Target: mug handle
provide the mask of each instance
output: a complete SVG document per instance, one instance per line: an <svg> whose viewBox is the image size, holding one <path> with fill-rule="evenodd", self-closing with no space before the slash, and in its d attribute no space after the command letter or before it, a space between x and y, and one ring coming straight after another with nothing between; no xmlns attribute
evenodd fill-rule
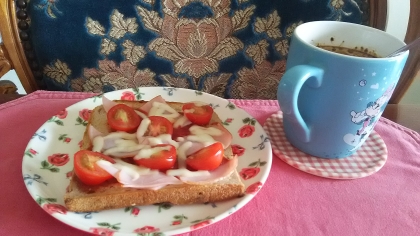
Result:
<svg viewBox="0 0 420 236"><path fill-rule="evenodd" d="M300 91L302 87L305 83L310 87L317 88L321 86L324 72L324 70L317 67L306 65L299 65L291 68L287 70L281 79L279 85L278 84L277 96L284 119L285 116L292 126L295 134L302 142L310 142L310 129L303 119L299 111L298 106L298 96Z"/></svg>

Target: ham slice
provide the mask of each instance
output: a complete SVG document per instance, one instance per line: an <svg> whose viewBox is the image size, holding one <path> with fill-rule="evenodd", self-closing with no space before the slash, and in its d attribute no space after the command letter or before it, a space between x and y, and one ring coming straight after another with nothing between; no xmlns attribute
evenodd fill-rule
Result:
<svg viewBox="0 0 420 236"><path fill-rule="evenodd" d="M216 123L212 124L208 127L213 127L218 129L222 131L221 135L212 135L215 141L222 143L224 149L225 149L231 144L232 140L232 134L220 123Z"/></svg>
<svg viewBox="0 0 420 236"><path fill-rule="evenodd" d="M238 164L238 159L239 158L235 157L234 158L218 167L216 170L210 171L210 175L196 176L183 176L179 179L185 183L192 184L205 184L215 182L229 176L236 168Z"/></svg>
<svg viewBox="0 0 420 236"><path fill-rule="evenodd" d="M156 190L166 186L166 185L173 184L182 184L184 183L177 178L173 176L169 176L163 173L159 172L145 175L141 175L139 178L133 179L132 179L130 175L123 171L120 171L118 175L116 177L119 182L123 184L124 187L138 188L143 189L149 189Z"/></svg>
<svg viewBox="0 0 420 236"><path fill-rule="evenodd" d="M95 137L99 136L103 136L105 135L94 127L95 126L89 125L88 128L88 136L91 141L92 142Z"/></svg>
<svg viewBox="0 0 420 236"><path fill-rule="evenodd" d="M147 114L148 114L153 105L154 102L157 102L166 104L166 101L161 97L163 96L159 95L155 97L149 101L144 104L140 109L146 113Z"/></svg>
<svg viewBox="0 0 420 236"><path fill-rule="evenodd" d="M102 104L105 111L107 112L114 106L118 104L117 102L116 104L116 102L109 99L104 96L102 96Z"/></svg>
<svg viewBox="0 0 420 236"><path fill-rule="evenodd" d="M125 162L117 159L115 165L110 162L104 160L100 160L96 162L97 165L113 176L125 187L137 188L142 189L149 189L156 190L170 184L180 184L184 183L177 178L173 176L169 176L163 173L134 165Z"/></svg>

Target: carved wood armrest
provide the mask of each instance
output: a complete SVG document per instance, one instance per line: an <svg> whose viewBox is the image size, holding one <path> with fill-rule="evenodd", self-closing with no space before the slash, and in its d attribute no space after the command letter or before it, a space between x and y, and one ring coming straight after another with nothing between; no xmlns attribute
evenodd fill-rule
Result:
<svg viewBox="0 0 420 236"><path fill-rule="evenodd" d="M10 64L10 59L4 46L1 42L0 45L0 78L5 74L12 69L11 62Z"/></svg>
<svg viewBox="0 0 420 236"><path fill-rule="evenodd" d="M11 81L7 80L0 80L0 94L17 94L17 88L15 84Z"/></svg>
<svg viewBox="0 0 420 236"><path fill-rule="evenodd" d="M0 79L9 71L13 68L12 67L8 56L3 44L0 44ZM11 81L7 80L0 80L0 94L16 94L17 92L17 88L15 84Z"/></svg>

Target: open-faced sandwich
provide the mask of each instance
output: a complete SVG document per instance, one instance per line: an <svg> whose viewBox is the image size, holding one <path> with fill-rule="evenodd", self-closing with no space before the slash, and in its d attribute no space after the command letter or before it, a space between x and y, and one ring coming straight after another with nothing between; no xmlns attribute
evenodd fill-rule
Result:
<svg viewBox="0 0 420 236"><path fill-rule="evenodd" d="M237 157L233 155L231 147L232 137L210 105L200 102L182 103L165 101L160 95L149 101L112 101L103 96L103 103L92 111L81 145L81 149L74 155L74 166L73 175L64 198L66 207L71 211L86 212L140 205L147 205L166 202L176 205L222 201L242 196L244 192L244 186L236 170L237 162Z"/></svg>

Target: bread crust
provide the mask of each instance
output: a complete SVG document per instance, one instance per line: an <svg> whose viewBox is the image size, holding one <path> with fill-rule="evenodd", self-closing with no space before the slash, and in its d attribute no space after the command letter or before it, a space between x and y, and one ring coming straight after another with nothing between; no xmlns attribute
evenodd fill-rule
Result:
<svg viewBox="0 0 420 236"><path fill-rule="evenodd" d="M245 187L240 178L238 173L235 169L230 175L214 183L200 184L188 184L168 185L158 190L140 189L124 187L113 178L97 186L92 186L86 185L79 180L76 175L71 176L70 183L64 196L64 201L68 210L78 212L87 212L126 207L138 205L148 205L160 203L170 203L174 205L182 205L222 201L244 196ZM106 113L102 105L95 108L92 112L86 129L82 141L81 149L91 149L92 146L88 130L92 125L99 131L105 134L111 133L111 129L107 122ZM118 103L123 103L134 108L140 108L147 101L115 101ZM182 107L183 103L175 102L166 102L173 108L178 111L182 111ZM222 122L214 111L211 122ZM225 151L225 155L229 156L233 154L230 146Z"/></svg>

